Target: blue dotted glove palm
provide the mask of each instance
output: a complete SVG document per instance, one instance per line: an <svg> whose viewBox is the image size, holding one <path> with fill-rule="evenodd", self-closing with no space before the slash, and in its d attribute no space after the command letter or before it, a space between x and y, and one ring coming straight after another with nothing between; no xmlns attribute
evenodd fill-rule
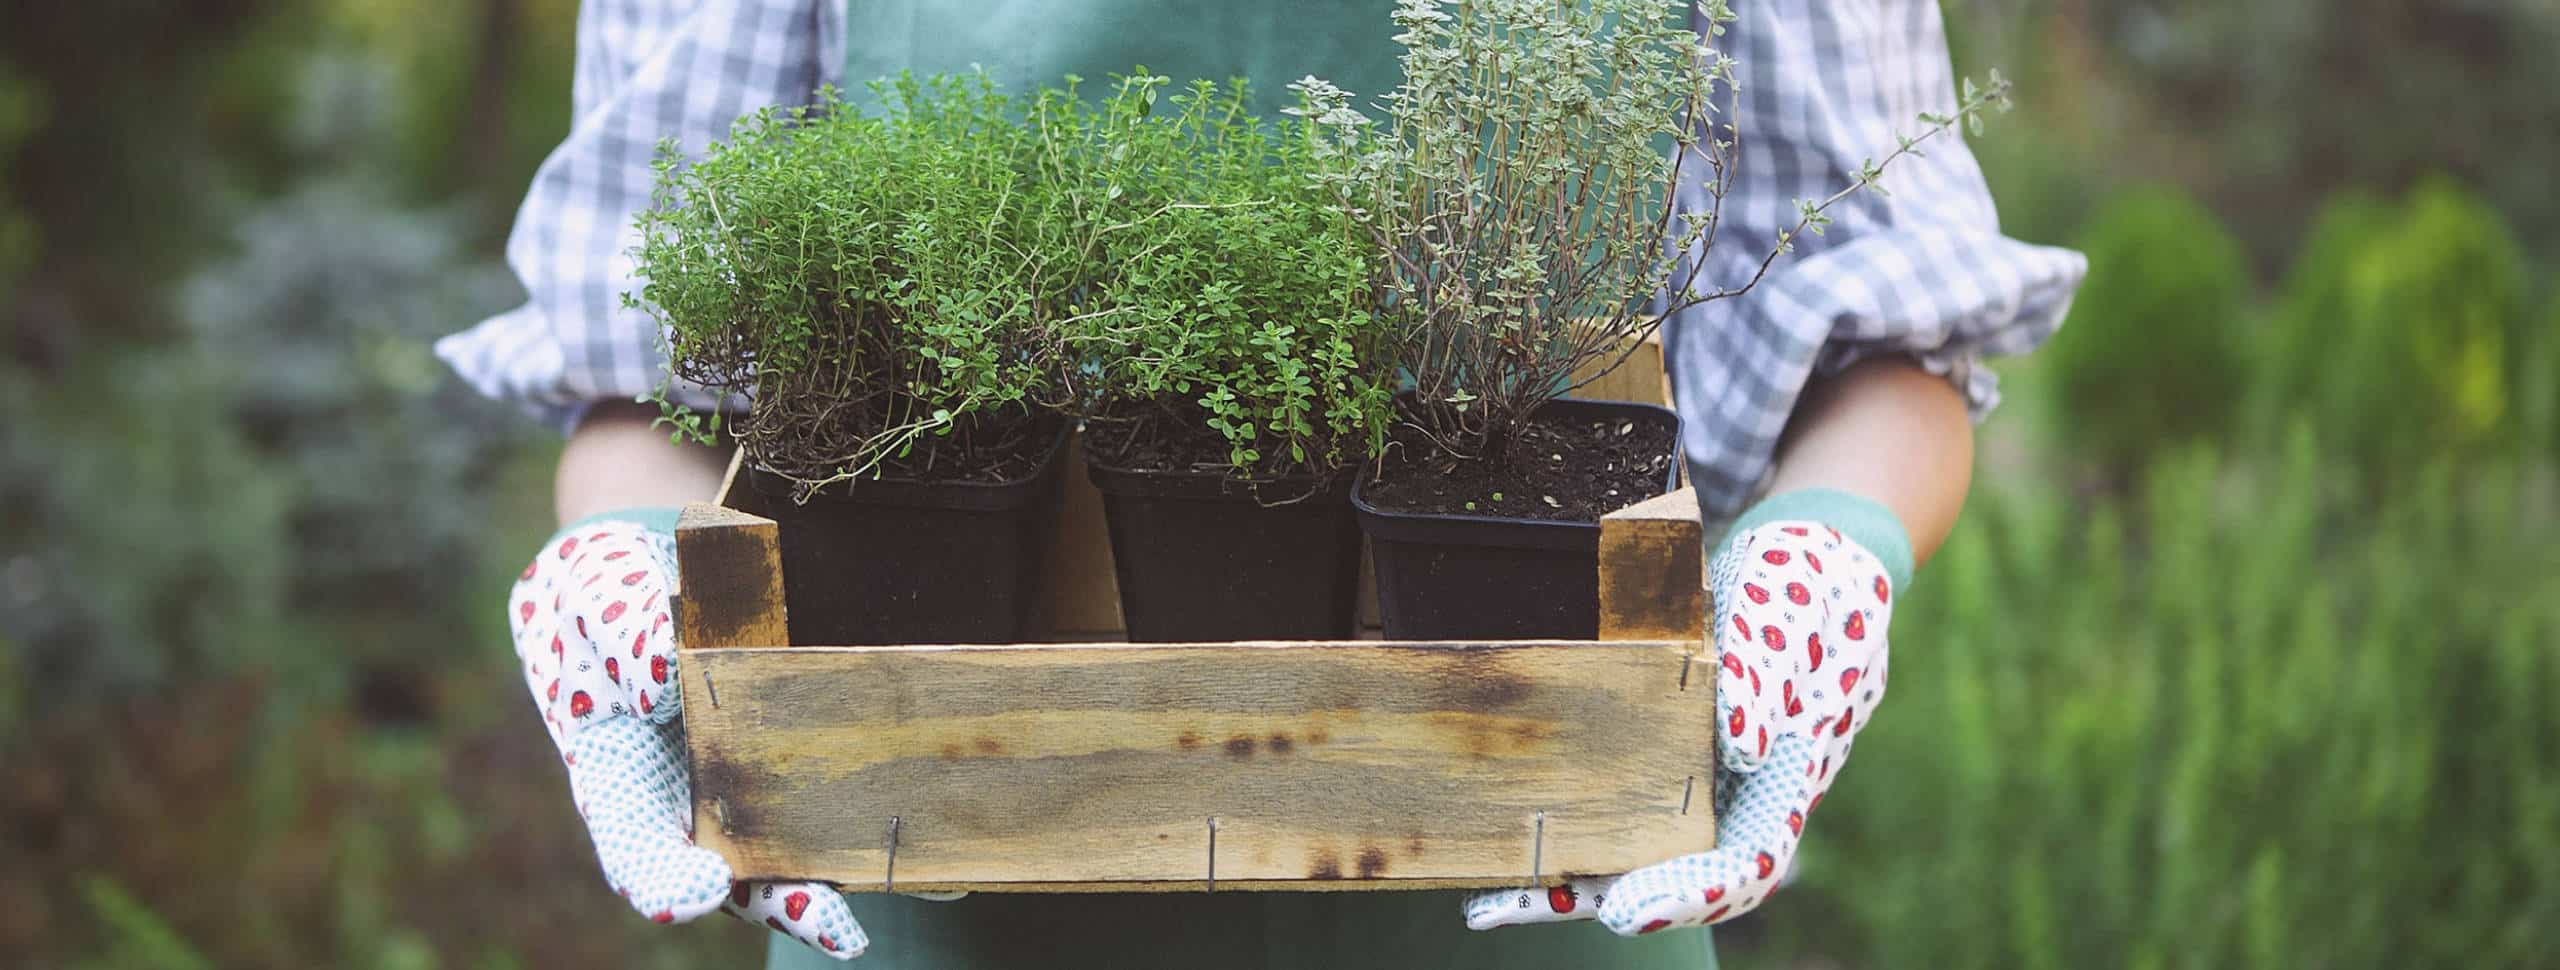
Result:
<svg viewBox="0 0 2560 970"><path fill-rule="evenodd" d="M669 510L653 510L580 523L555 537L526 568L513 588L509 618L526 682L568 769L571 788L609 884L642 914L660 922L686 922L718 908L775 930L840 960L864 951L868 942L839 892L821 883L735 882L725 859L692 843L689 775L685 761L674 630L666 598L676 572Z"/></svg>
<svg viewBox="0 0 2560 970"><path fill-rule="evenodd" d="M1712 635L1718 650L1719 779L1717 847L1611 878L1578 879L1541 891L1501 891L1474 896L1463 907L1471 929L1595 918L1621 936L1716 923L1746 913L1770 898L1791 864L1806 821L1847 760L1857 731L1865 726L1884 693L1889 653L1886 639L1893 589L1910 568L1907 539L1888 511L1863 499L1826 491L1776 498L1745 517L1710 567ZM1830 512L1821 519L1778 517L1793 512ZM1873 551L1852 532L1883 548Z"/></svg>

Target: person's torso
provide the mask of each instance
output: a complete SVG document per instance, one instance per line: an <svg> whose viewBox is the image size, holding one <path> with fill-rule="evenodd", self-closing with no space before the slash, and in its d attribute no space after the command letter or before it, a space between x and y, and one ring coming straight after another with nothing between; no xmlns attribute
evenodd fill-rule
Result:
<svg viewBox="0 0 2560 970"><path fill-rule="evenodd" d="M1196 78L1222 82L1239 76L1250 81L1256 110L1270 117L1295 101L1286 85L1311 74L1353 92L1363 104L1386 94L1401 77L1389 0L992 0L847 0L843 80L856 93L867 82L909 70L920 77L985 69L1010 93L1025 94L1077 74L1088 94L1104 91L1113 75L1127 75L1140 66L1181 86Z"/></svg>
<svg viewBox="0 0 2560 970"><path fill-rule="evenodd" d="M1464 927L1459 894L1439 892L977 896L945 904L892 896L854 896L854 910L874 942L857 967L954 969L1030 966L1285 968L1459 968L1489 970L1517 967L1711 970L1715 963L1706 931L1675 931L1627 941L1592 923L1470 931ZM1270 118L1296 101L1286 85L1311 74L1352 92L1364 105L1384 97L1401 78L1391 0L1055 0L847 0L844 84L855 93L867 82L909 71L920 77L985 69L1011 94L1023 95L1078 75L1088 97L1107 91L1109 80L1141 66L1180 85L1195 79L1250 81L1256 111ZM840 965L777 936L767 959L771 969Z"/></svg>

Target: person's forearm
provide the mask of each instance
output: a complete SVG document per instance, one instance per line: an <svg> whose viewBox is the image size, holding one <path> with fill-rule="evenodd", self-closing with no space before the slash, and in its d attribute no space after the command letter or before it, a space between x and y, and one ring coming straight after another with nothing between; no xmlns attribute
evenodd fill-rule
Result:
<svg viewBox="0 0 2560 970"><path fill-rule="evenodd" d="M663 507L710 500L715 494L725 467L726 453L717 448L671 442L669 429L650 427L657 413L653 408L623 403L597 404L570 437L560 457L555 487L556 512L563 525L594 514L638 507Z"/></svg>
<svg viewBox="0 0 2560 970"><path fill-rule="evenodd" d="M1929 374L1905 358L1870 359L1808 387L1779 450L1771 495L1809 488L1837 489L1874 500L1892 511L1907 531L1915 563L1925 563L1951 531L1969 487L1973 453L1972 424L1964 398L1943 378Z"/></svg>

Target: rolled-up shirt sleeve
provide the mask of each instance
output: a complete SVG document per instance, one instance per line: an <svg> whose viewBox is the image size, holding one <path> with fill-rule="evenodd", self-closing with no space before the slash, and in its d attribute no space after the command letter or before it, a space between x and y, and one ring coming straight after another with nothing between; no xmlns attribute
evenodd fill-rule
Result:
<svg viewBox="0 0 2560 970"><path fill-rule="evenodd" d="M2029 351L2057 329L2086 269L2080 253L2006 238L1979 167L1957 128L1937 135L1887 167L1880 192L1860 191L1831 208L1832 223L1822 235L1803 235L1751 291L1684 310L1664 322L1666 358L1683 421L1683 445L1705 514L1729 519L1754 497L1771 471L1780 437L1807 381L1876 355L1904 355L1956 385L1979 420L1998 402L1997 383L1984 358ZM1958 97L1936 0L1740 0L1735 21L1714 45L1737 60L1733 109L1712 122L1731 129L1736 152L1715 244L1699 268L1697 288L1709 291L1748 282L1778 236L1798 221L1797 200L1821 200L1853 182L1866 160L1888 157L1902 136L1924 131L1921 113L1954 113ZM1703 212L1712 202L1702 178L1680 189L1681 212Z"/></svg>
<svg viewBox="0 0 2560 970"><path fill-rule="evenodd" d="M436 353L482 394L513 403L565 433L598 401L632 399L660 388L667 375L658 325L646 311L625 306L623 296L640 288L633 274L634 219L651 198L654 160L663 141L690 155L726 133L739 116L771 105L805 103L840 71L843 16L834 0L586 0L579 11L571 132L540 166L518 213L506 249L507 261L528 294L526 303L437 342ZM715 403L700 390L679 385L671 393L695 407Z"/></svg>

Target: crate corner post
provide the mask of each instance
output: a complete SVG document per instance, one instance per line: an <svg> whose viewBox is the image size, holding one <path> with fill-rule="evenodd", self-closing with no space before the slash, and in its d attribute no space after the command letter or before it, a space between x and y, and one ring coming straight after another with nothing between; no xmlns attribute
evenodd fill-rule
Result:
<svg viewBox="0 0 2560 970"><path fill-rule="evenodd" d="M679 649L694 650L727 647L776 647L789 645L777 524L774 520L709 503L693 503L681 510L675 534L678 577L673 599Z"/></svg>
<svg viewBox="0 0 2560 970"><path fill-rule="evenodd" d="M1698 642L1703 648L1706 607L1701 516L1694 488L1682 488L1603 516L1599 556L1600 640L1674 640Z"/></svg>

